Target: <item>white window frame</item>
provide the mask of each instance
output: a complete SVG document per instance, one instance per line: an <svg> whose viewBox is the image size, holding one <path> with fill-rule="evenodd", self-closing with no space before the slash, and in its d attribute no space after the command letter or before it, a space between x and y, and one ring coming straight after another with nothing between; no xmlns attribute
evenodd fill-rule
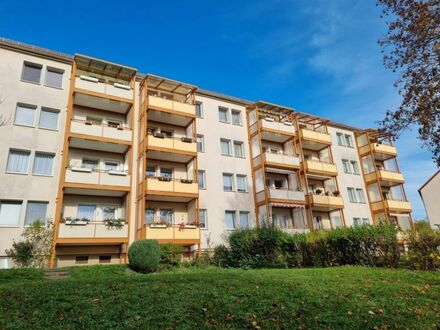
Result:
<svg viewBox="0 0 440 330"><path fill-rule="evenodd" d="M53 153L41 151L35 151L33 159L32 168L32 175L37 176L53 177L55 158L56 155ZM38 155L48 155L52 156L52 161L51 172L52 173L48 174L35 173L35 164L37 156Z"/></svg>
<svg viewBox="0 0 440 330"><path fill-rule="evenodd" d="M18 218L16 223L4 224L0 224L0 227L4 227L2 228L9 227L16 228L20 226L22 216L23 208L23 201L21 200L4 199L0 199L0 214L1 216L1 212L2 204L13 204L20 205L20 209L18 214Z"/></svg>
<svg viewBox="0 0 440 330"><path fill-rule="evenodd" d="M236 177L236 182L237 192L244 193L248 192L248 188L247 175L239 174L237 174ZM244 180L245 190L243 191L239 190L239 186L238 181L239 178L243 178Z"/></svg>
<svg viewBox="0 0 440 330"><path fill-rule="evenodd" d="M233 154L231 148L232 150L232 146L231 141L230 139L220 138L220 143L221 155L224 156L232 157ZM222 142L224 142L228 144L228 154L224 154L223 151L222 146Z"/></svg>
<svg viewBox="0 0 440 330"><path fill-rule="evenodd" d="M203 208L202 208L200 209L199 210L199 214L200 229L206 230L207 228L208 230L208 221L207 216L208 218L207 209ZM203 213L204 213L204 218L205 220L203 228L202 226L202 222L200 220L201 219L200 214Z"/></svg>
<svg viewBox="0 0 440 330"><path fill-rule="evenodd" d="M237 228L237 223L236 214L237 212L233 210L225 210L224 217L224 226L225 230L236 230ZM231 228L226 226L226 214L232 214L233 218L232 217L233 223L233 227Z"/></svg>
<svg viewBox="0 0 440 330"><path fill-rule="evenodd" d="M251 228L250 217L250 212L248 211L241 211L237 212L239 213L238 215L239 227L241 229L247 229ZM246 214L247 216L247 227L242 227L241 220L241 216L242 214Z"/></svg>
<svg viewBox="0 0 440 330"><path fill-rule="evenodd" d="M47 107L41 107L40 112L38 118L38 128L41 129L47 130L58 131L59 129L60 114L60 110L58 109L51 108ZM46 127L41 126L41 121L42 113L44 112L48 112L55 113L58 115L57 119L57 123L56 128Z"/></svg>
<svg viewBox="0 0 440 330"><path fill-rule="evenodd" d="M241 111L236 109L231 109L231 123L234 125L238 126L242 126L242 118ZM238 123L234 123L233 117L234 119L234 114L237 115L238 113Z"/></svg>
<svg viewBox="0 0 440 330"><path fill-rule="evenodd" d="M357 196L356 189L352 187L347 187L348 194L349 198L349 200L351 203L355 203L359 202L357 200ZM351 190L353 193L352 195L350 192Z"/></svg>
<svg viewBox="0 0 440 330"><path fill-rule="evenodd" d="M345 146L352 148L354 148L353 140L351 135L349 134L344 134L344 138Z"/></svg>
<svg viewBox="0 0 440 330"><path fill-rule="evenodd" d="M27 214L30 202L31 203L45 204L46 206L46 210L45 214L44 219L38 219L44 221L44 223L47 223L47 217L49 202L47 201L32 200L28 200L26 204L26 208L24 218L24 226L27 227L32 225L35 221L31 223L27 224L26 222L27 218Z"/></svg>
<svg viewBox="0 0 440 330"><path fill-rule="evenodd" d="M345 146L345 141L344 134L340 132L336 132L337 140L338 145L341 146Z"/></svg>
<svg viewBox="0 0 440 330"><path fill-rule="evenodd" d="M223 191L226 192L234 192L234 175L231 173L224 172L223 174L222 172L222 179ZM231 185L231 190L227 190L225 189L224 180L225 176L228 177L230 177Z"/></svg>
<svg viewBox="0 0 440 330"><path fill-rule="evenodd" d="M198 175L197 180L198 178L198 183L199 189L206 189L206 171L204 170L200 170L199 168L198 173ZM200 174L202 174L202 178L203 184L201 188L200 186L199 173Z"/></svg>
<svg viewBox="0 0 440 330"><path fill-rule="evenodd" d="M18 102L16 105L14 116L14 125L28 127L35 127L36 123L37 111L38 106L34 105L23 103ZM21 108L33 109L34 113L33 114L33 120L32 124L17 123L17 115L19 106Z"/></svg>
<svg viewBox="0 0 440 330"><path fill-rule="evenodd" d="M196 117L199 118L204 118L203 103L204 102L196 101ZM200 116L197 115L197 105L200 110Z"/></svg>
<svg viewBox="0 0 440 330"><path fill-rule="evenodd" d="M90 221L95 221L99 219L97 219L97 215L98 205L95 203L83 203L81 202L77 204L76 215L76 217L81 219L78 214L80 206L94 206L95 208L94 212L93 219L90 219L86 218Z"/></svg>
<svg viewBox="0 0 440 330"><path fill-rule="evenodd" d="M218 110L218 118L220 123L225 123L229 124L230 122L229 113L229 109L224 107L219 107ZM221 114L223 111L226 115L226 121L221 120L220 112Z"/></svg>
<svg viewBox="0 0 440 330"><path fill-rule="evenodd" d="M234 140L233 143L233 151L234 157L239 158L245 158L245 156L244 143L242 141L238 141ZM239 145L241 150L241 154L242 154L241 156L237 156L235 146L238 145Z"/></svg>
<svg viewBox="0 0 440 330"><path fill-rule="evenodd" d="M365 196L364 192L362 188L356 188L355 190L356 192L357 202L360 203L364 204L366 203Z"/></svg>
<svg viewBox="0 0 440 330"><path fill-rule="evenodd" d="M357 161L352 161L354 160L350 161L351 166L352 170L352 173L356 175L360 175L360 171L359 164Z"/></svg>
<svg viewBox="0 0 440 330"><path fill-rule="evenodd" d="M197 148L197 152L201 152L204 153L205 151L205 144L204 135L200 134L197 134L196 142ZM198 139L200 138L201 140L200 142L201 146L201 150L199 150L199 143Z"/></svg>
<svg viewBox="0 0 440 330"><path fill-rule="evenodd" d="M349 174L351 174L350 161L346 159L342 159L342 162L344 173Z"/></svg>
<svg viewBox="0 0 440 330"><path fill-rule="evenodd" d="M29 169L31 161L31 151L29 150L13 148L10 148L8 154L8 156L6 164L6 173L13 174L29 175ZM26 172L18 172L16 171L8 170L10 158L11 151L15 151L27 153L28 157L27 161L27 165Z"/></svg>

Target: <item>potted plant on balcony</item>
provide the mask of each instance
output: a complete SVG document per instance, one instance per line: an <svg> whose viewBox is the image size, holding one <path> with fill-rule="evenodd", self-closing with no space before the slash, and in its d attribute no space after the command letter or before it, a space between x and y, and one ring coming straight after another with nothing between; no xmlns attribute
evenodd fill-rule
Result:
<svg viewBox="0 0 440 330"><path fill-rule="evenodd" d="M86 225L91 221L87 218L79 218L67 217L62 220L64 220L63 222L67 225Z"/></svg>
<svg viewBox="0 0 440 330"><path fill-rule="evenodd" d="M159 221L157 221L150 224L150 227L153 228L166 228L170 225L169 224L167 221L161 220Z"/></svg>
<svg viewBox="0 0 440 330"><path fill-rule="evenodd" d="M181 137L181 141L185 143L192 143L193 141L193 139L189 137Z"/></svg>
<svg viewBox="0 0 440 330"><path fill-rule="evenodd" d="M194 180L188 179L180 179L180 182L186 184L191 184L193 181Z"/></svg>
<svg viewBox="0 0 440 330"><path fill-rule="evenodd" d="M199 222L195 220L194 221L188 222L185 226L185 228L194 229L198 227L199 226Z"/></svg>
<svg viewBox="0 0 440 330"><path fill-rule="evenodd" d="M163 139L165 138L165 134L158 131L155 131L153 134L154 137Z"/></svg>
<svg viewBox="0 0 440 330"><path fill-rule="evenodd" d="M160 181L170 182L172 178L168 176L159 176L158 179Z"/></svg>
<svg viewBox="0 0 440 330"><path fill-rule="evenodd" d="M336 189L333 193L333 196L338 197L340 196L340 192L337 190Z"/></svg>
<svg viewBox="0 0 440 330"><path fill-rule="evenodd" d="M124 227L125 223L126 223L124 219L118 218L116 219L108 219L104 220L105 225L109 228L108 229L112 228L116 228L120 229L120 228Z"/></svg>
<svg viewBox="0 0 440 330"><path fill-rule="evenodd" d="M322 189L318 188L316 189L315 190L315 194L317 195L321 195L323 191Z"/></svg>

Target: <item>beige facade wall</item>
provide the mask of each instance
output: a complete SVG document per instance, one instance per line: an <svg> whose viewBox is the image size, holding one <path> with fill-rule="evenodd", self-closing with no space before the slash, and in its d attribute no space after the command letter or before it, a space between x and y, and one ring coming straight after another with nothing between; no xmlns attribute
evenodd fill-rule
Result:
<svg viewBox="0 0 440 330"><path fill-rule="evenodd" d="M436 229L440 229L440 172L438 172L420 191L424 204L428 218L430 224L432 228Z"/></svg>
<svg viewBox="0 0 440 330"><path fill-rule="evenodd" d="M252 180L251 176L245 107L236 104L196 95L196 101L202 102L203 112L203 118L197 118L197 133L204 136L205 146L205 152L198 153L198 169L206 171L206 189L199 189L200 209L207 209L207 229L201 229L202 248L212 248L217 245L224 243L224 238L230 231L226 230L224 220L226 210L250 212L251 223L255 225L255 217ZM224 192L223 187L223 173L234 174L234 180L236 174L247 175L247 192L242 193L236 192ZM232 156L221 156L220 142L221 138L232 140L243 142L245 158L239 158ZM241 111L241 125L234 125L230 123L219 123L219 107L229 108L229 121L231 121L231 109Z"/></svg>
<svg viewBox="0 0 440 330"><path fill-rule="evenodd" d="M9 120L7 124L0 128L0 139L2 147L0 151L0 200L14 200L22 202L20 216L17 225L4 227L0 227L0 258L5 257L5 249L10 248L13 240L19 240L24 227L26 209L28 201L48 201L47 218L52 220L55 212L55 203L58 186L61 154L65 117L68 99L69 83L71 69L70 65L0 48L0 97L2 101L0 105L0 115ZM30 151L29 161L27 174L11 174L6 172L9 148ZM45 152L55 154L53 165L53 172L51 176L38 176L32 174L32 167L36 152ZM36 106L33 126L21 126L14 124L17 103L21 103ZM39 128L39 119L42 107L59 110L58 127L54 130ZM22 81L23 64L25 61L42 66L39 84ZM62 88L46 87L45 82L48 67L63 71Z"/></svg>

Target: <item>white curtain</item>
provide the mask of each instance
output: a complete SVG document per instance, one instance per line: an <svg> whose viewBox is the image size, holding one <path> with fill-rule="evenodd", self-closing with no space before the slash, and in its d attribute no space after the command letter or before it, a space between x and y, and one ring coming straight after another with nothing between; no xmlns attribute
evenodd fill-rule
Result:
<svg viewBox="0 0 440 330"><path fill-rule="evenodd" d="M58 122L59 112L53 110L43 109L42 109L40 114L39 125L40 128L55 129L59 128L58 127Z"/></svg>
<svg viewBox="0 0 440 330"><path fill-rule="evenodd" d="M46 202L28 202L27 205L25 220L25 225L30 225L36 221L39 220L44 222L46 221L47 213L47 209L48 203Z"/></svg>
<svg viewBox="0 0 440 330"><path fill-rule="evenodd" d="M221 140L221 153L224 155L230 155L230 141L226 140Z"/></svg>
<svg viewBox="0 0 440 330"><path fill-rule="evenodd" d="M27 151L11 150L9 154L7 169L9 172L26 173L28 172L28 164L30 152Z"/></svg>
<svg viewBox="0 0 440 330"><path fill-rule="evenodd" d="M240 228L249 228L249 213L247 212L240 212Z"/></svg>
<svg viewBox="0 0 440 330"><path fill-rule="evenodd" d="M20 218L21 207L22 203L21 202L9 201L1 201L0 204L0 225L7 226L18 226Z"/></svg>
<svg viewBox="0 0 440 330"><path fill-rule="evenodd" d="M81 218L86 218L90 220L94 220L95 219L95 215L96 205L80 205L82 204L78 205L77 216L78 218L83 219Z"/></svg>
<svg viewBox="0 0 440 330"><path fill-rule="evenodd" d="M160 219L161 221L165 221L171 224L172 222L172 210L170 209L161 209L160 212Z"/></svg>
<svg viewBox="0 0 440 330"><path fill-rule="evenodd" d="M237 175L237 190L240 192L245 192L247 191L246 176L243 176Z"/></svg>
<svg viewBox="0 0 440 330"><path fill-rule="evenodd" d="M223 184L224 190L231 191L233 189L232 182L232 175L223 174Z"/></svg>
<svg viewBox="0 0 440 330"><path fill-rule="evenodd" d="M226 211L225 214L225 228L228 229L235 229L235 212L231 211Z"/></svg>
<svg viewBox="0 0 440 330"><path fill-rule="evenodd" d="M33 174L44 175L52 175L53 164L54 154L36 153L33 168Z"/></svg>
<svg viewBox="0 0 440 330"><path fill-rule="evenodd" d="M36 111L35 107L26 106L22 105L17 105L14 123L16 124L32 126L34 125L34 119Z"/></svg>

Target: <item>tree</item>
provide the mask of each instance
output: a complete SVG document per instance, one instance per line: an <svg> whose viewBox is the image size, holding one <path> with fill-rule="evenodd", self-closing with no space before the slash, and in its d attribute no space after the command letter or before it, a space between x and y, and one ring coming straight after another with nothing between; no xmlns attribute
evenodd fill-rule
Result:
<svg viewBox="0 0 440 330"><path fill-rule="evenodd" d="M436 163L440 168L440 0L377 0L377 4L382 7L382 17L386 17L388 29L386 37L378 42L382 48L383 58L385 67L399 74L399 78L395 81L394 86L399 89L399 93L402 97L402 102L396 110L388 110L380 125L396 139L405 129L414 126L418 128L419 138L424 146L430 150Z"/></svg>

